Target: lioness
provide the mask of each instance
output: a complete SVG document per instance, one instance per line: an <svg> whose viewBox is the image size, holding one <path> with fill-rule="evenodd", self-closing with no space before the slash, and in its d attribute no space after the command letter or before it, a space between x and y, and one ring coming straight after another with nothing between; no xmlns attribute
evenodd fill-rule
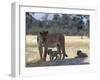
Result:
<svg viewBox="0 0 100 80"><path fill-rule="evenodd" d="M65 56L67 56L65 52L65 39L63 34L57 33L51 33L51 34L47 32L49 31L41 31L43 32L39 32L37 36L37 41L39 49L39 52L41 60L47 61L46 60L47 51L49 47L54 48L52 47L57 47L57 50L58 52L63 54L63 58L64 60ZM43 50L43 48L44 48L44 49ZM61 51L62 51L62 52L61 53ZM61 57L61 54L60 55Z"/></svg>

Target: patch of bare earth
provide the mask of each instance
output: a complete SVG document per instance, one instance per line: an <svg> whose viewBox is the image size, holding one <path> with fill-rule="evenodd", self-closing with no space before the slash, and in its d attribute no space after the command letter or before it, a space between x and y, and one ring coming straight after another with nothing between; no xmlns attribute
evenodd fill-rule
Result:
<svg viewBox="0 0 100 80"><path fill-rule="evenodd" d="M84 35L82 40L80 36L65 36L65 45L66 53L68 56L67 58L63 60L59 60L49 61L49 56L47 56L47 58L46 62L41 62L40 59L39 53L37 45L37 36L29 35L27 35L26 38L26 51L25 55L26 67L30 67L41 66L54 66L58 65L56 66L61 65L76 65L89 64L89 56L90 56L89 53L89 38L85 36ZM77 50L82 50L82 52L86 53L88 56L87 58L75 58L77 55L76 56Z"/></svg>

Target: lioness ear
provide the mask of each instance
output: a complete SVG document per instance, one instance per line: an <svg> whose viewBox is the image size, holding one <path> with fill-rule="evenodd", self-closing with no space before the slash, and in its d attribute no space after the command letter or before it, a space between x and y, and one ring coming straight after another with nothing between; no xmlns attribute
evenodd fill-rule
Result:
<svg viewBox="0 0 100 80"><path fill-rule="evenodd" d="M39 32L39 34L42 34L42 32Z"/></svg>
<svg viewBox="0 0 100 80"><path fill-rule="evenodd" d="M48 34L48 31L44 32L47 34Z"/></svg>

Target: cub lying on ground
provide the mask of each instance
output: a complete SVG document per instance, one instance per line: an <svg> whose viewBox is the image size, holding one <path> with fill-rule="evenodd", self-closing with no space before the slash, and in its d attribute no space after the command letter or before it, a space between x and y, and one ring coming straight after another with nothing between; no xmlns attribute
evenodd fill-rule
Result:
<svg viewBox="0 0 100 80"><path fill-rule="evenodd" d="M84 53L80 50L78 50L77 53L77 57L75 58L82 58L87 57L89 56L85 53Z"/></svg>

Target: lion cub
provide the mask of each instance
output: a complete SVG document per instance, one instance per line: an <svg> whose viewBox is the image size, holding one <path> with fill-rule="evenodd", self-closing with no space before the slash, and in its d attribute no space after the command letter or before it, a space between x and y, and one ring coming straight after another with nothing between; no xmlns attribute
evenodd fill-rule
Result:
<svg viewBox="0 0 100 80"><path fill-rule="evenodd" d="M55 60L59 58L59 56L57 55L61 54L56 51L52 51L52 49L48 49L47 53L50 57L50 61ZM55 58L55 59L54 60L54 58Z"/></svg>
<svg viewBox="0 0 100 80"><path fill-rule="evenodd" d="M85 53L84 53L80 50L78 50L77 53L77 57L75 58L84 58L89 56Z"/></svg>

